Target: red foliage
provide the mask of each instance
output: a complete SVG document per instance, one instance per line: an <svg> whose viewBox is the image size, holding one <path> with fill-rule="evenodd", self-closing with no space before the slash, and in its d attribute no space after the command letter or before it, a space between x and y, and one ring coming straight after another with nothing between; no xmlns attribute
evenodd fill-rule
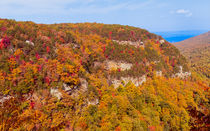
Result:
<svg viewBox="0 0 210 131"><path fill-rule="evenodd" d="M98 90L99 95L102 96L102 94L101 90Z"/></svg>
<svg viewBox="0 0 210 131"><path fill-rule="evenodd" d="M42 65L38 65L38 71L41 71L42 69Z"/></svg>
<svg viewBox="0 0 210 131"><path fill-rule="evenodd" d="M1 27L1 29L0 30L4 32L5 31L8 29L5 27Z"/></svg>
<svg viewBox="0 0 210 131"><path fill-rule="evenodd" d="M7 37L3 38L2 37L0 44L0 49L7 48L10 44L10 39Z"/></svg>
<svg viewBox="0 0 210 131"><path fill-rule="evenodd" d="M46 56L44 56L45 62L48 62L48 60Z"/></svg>
<svg viewBox="0 0 210 131"><path fill-rule="evenodd" d="M44 48L46 45L46 43L43 43L42 47Z"/></svg>
<svg viewBox="0 0 210 131"><path fill-rule="evenodd" d="M156 127L155 129L155 126L151 126L147 128L149 128L149 131L155 131Z"/></svg>
<svg viewBox="0 0 210 131"><path fill-rule="evenodd" d="M111 41L112 37L112 32L110 30L109 34L109 38Z"/></svg>
<svg viewBox="0 0 210 131"><path fill-rule="evenodd" d="M3 49L4 47L4 45L1 41L0 45L0 49Z"/></svg>
<svg viewBox="0 0 210 131"><path fill-rule="evenodd" d="M45 77L44 82L45 80L45 84L46 82L49 86L50 83L50 81L49 77Z"/></svg>
<svg viewBox="0 0 210 131"><path fill-rule="evenodd" d="M77 75L74 73L71 74L72 78L73 77Z"/></svg>
<svg viewBox="0 0 210 131"><path fill-rule="evenodd" d="M30 64L34 64L34 63L31 59L29 62Z"/></svg>
<svg viewBox="0 0 210 131"><path fill-rule="evenodd" d="M84 122L81 122L80 125L82 128L86 128L87 126L88 125Z"/></svg>
<svg viewBox="0 0 210 131"><path fill-rule="evenodd" d="M176 59L172 58L172 65L174 68L175 64L175 60Z"/></svg>
<svg viewBox="0 0 210 131"><path fill-rule="evenodd" d="M46 47L47 53L51 52L50 51L50 50L49 46Z"/></svg>
<svg viewBox="0 0 210 131"><path fill-rule="evenodd" d="M105 52L106 48L104 45L103 50L103 54Z"/></svg>
<svg viewBox="0 0 210 131"><path fill-rule="evenodd" d="M25 66L26 64L27 63L23 60L22 59L21 64Z"/></svg>
<svg viewBox="0 0 210 131"><path fill-rule="evenodd" d="M19 60L20 56L18 55L16 55L15 58L17 60Z"/></svg>
<svg viewBox="0 0 210 131"><path fill-rule="evenodd" d="M33 110L35 103L36 102L31 101L30 104L30 106Z"/></svg>
<svg viewBox="0 0 210 131"><path fill-rule="evenodd" d="M119 126L115 128L115 131L121 131L121 130L120 126Z"/></svg>
<svg viewBox="0 0 210 131"><path fill-rule="evenodd" d="M134 32L132 30L131 32L131 36L134 36Z"/></svg>
<svg viewBox="0 0 210 131"><path fill-rule="evenodd" d="M112 54L114 51L114 49L112 49L111 52Z"/></svg>
<svg viewBox="0 0 210 131"><path fill-rule="evenodd" d="M112 93L112 97L115 97L115 95L116 94Z"/></svg>
<svg viewBox="0 0 210 131"><path fill-rule="evenodd" d="M36 53L36 57L38 61L40 58L40 57L38 53Z"/></svg>

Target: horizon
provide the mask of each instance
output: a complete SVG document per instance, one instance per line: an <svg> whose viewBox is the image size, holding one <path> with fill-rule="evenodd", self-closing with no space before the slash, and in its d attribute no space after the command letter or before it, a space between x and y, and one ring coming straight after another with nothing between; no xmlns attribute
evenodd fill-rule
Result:
<svg viewBox="0 0 210 131"><path fill-rule="evenodd" d="M10 0L6 1L1 1L0 18L11 19L18 21L31 21L40 24L70 23L83 23L87 22L94 23L114 24L127 25L141 28L147 30L151 32L162 32L177 31L206 30L210 30L210 15L207 13L210 12L210 8L208 6L210 3L210 1L206 0L199 1L193 0L187 0L183 1L179 0L173 0L169 1L163 0L143 0L139 1L135 0L100 0L102 1L94 0L66 0L62 1L56 0L30 0L26 1L22 0Z"/></svg>

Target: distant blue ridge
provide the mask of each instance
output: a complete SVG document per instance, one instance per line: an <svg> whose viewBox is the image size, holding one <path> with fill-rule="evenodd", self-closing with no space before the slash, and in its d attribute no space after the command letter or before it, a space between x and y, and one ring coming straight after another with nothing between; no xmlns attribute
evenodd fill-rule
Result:
<svg viewBox="0 0 210 131"><path fill-rule="evenodd" d="M178 42L188 39L192 37L194 37L198 35L202 34L209 31L205 30L200 30L198 31L176 31L160 32L153 32L156 34L161 36L168 41L172 43Z"/></svg>

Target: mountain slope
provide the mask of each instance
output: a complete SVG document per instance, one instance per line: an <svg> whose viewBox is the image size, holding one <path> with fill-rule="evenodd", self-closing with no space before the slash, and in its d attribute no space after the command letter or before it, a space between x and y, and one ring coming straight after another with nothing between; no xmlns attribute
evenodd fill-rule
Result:
<svg viewBox="0 0 210 131"><path fill-rule="evenodd" d="M203 34L183 41L182 42L174 43L175 46L180 49L180 50L186 57L190 62L191 63L191 67L197 72L207 77L208 78L210 78L210 31L208 32Z"/></svg>
<svg viewBox="0 0 210 131"><path fill-rule="evenodd" d="M174 46L166 41L161 37L142 29L128 26L116 25L109 25L92 23L74 24L56 24L50 25L40 24L36 24L32 22L17 22L13 20L5 20L1 19L0 22L0 95L0 130L10 130L14 129L21 130L110 130L174 130L207 129L209 111L208 108L208 93L209 87L203 83L191 80L191 74L186 60Z"/></svg>
<svg viewBox="0 0 210 131"><path fill-rule="evenodd" d="M209 47L210 45L210 30L209 32L196 36L180 42L174 43L174 45L178 48L182 50L186 50L185 51L194 49L199 48L205 47L205 46Z"/></svg>

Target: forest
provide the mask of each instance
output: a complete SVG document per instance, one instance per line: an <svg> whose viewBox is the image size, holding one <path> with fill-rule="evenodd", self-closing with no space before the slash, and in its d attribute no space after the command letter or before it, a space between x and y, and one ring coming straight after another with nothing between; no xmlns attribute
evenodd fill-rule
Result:
<svg viewBox="0 0 210 131"><path fill-rule="evenodd" d="M100 24L96 23L58 24L37 24L33 22L18 22L14 20L0 19L0 130L77 130L114 130L118 131L131 130L137 131L144 130L154 131L159 130L209 130L209 84L207 80L199 76L200 72L191 68L189 63L176 47L159 36L142 29L129 26ZM121 66L111 69L106 68L108 61L113 61L117 63L125 63L133 65L128 69L123 70ZM140 78L140 77L145 76L147 80L137 85L131 80ZM137 47L130 44L120 44L120 41L137 42ZM120 81L120 86L114 86L114 80ZM129 81L123 81L122 78L130 78ZM162 72L158 76L157 72Z"/></svg>

